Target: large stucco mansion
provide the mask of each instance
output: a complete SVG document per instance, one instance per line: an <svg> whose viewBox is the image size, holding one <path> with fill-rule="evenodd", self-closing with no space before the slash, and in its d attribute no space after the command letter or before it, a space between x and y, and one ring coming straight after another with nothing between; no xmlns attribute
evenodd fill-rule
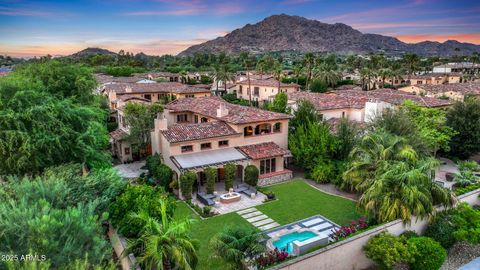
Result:
<svg viewBox="0 0 480 270"><path fill-rule="evenodd" d="M211 97L185 98L174 101L166 105L163 113L159 114L155 122L155 127L151 134L152 138L152 151L160 155L164 163L174 170L177 177L187 170L195 171L198 175L198 183L201 187L205 182L204 168L213 167L218 168L218 181L223 181L224 176L223 165L230 163L237 164L236 181L243 180L245 167L250 164L254 165L260 170L259 185L264 185L287 180L292 177L292 172L284 168L285 160L290 154L287 149L288 141L288 129L289 115L267 111L256 108L231 104L218 97L212 96Z"/></svg>

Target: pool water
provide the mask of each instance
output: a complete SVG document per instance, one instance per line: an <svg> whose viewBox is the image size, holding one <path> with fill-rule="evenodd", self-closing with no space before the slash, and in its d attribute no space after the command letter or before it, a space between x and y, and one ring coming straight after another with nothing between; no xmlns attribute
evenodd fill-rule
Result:
<svg viewBox="0 0 480 270"><path fill-rule="evenodd" d="M280 250L284 249L290 254L294 253L293 252L293 247L292 242L296 240L301 242L317 236L316 234L310 231L306 231L302 232L296 232L284 235L280 237L277 241L273 242L273 245Z"/></svg>

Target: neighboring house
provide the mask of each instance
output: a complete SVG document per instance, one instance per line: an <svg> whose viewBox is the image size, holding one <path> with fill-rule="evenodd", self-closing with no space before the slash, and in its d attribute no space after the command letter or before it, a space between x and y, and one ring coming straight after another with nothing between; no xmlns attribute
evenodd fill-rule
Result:
<svg viewBox="0 0 480 270"><path fill-rule="evenodd" d="M461 63L450 63L433 67L433 73L455 73L472 74L476 74L480 72L480 64L476 64L467 62L463 62Z"/></svg>
<svg viewBox="0 0 480 270"><path fill-rule="evenodd" d="M289 93L288 102L289 106L296 111L299 101L306 100L313 104L323 120L329 120L335 118L347 118L352 121L361 122L369 122L382 113L386 109L401 105L404 101L409 100L420 106L442 108L452 104L448 101L430 97L423 97L400 91L391 89L379 89L370 91L352 90L341 90L324 93L302 92Z"/></svg>
<svg viewBox="0 0 480 270"><path fill-rule="evenodd" d="M293 83L291 84L282 83L277 80L273 79L259 79L253 80L251 79L250 81L246 80L236 82L237 98L241 99L250 100L250 99L258 104L260 104L275 97L279 92L291 93L299 91L299 85Z"/></svg>
<svg viewBox="0 0 480 270"><path fill-rule="evenodd" d="M227 82L227 86L226 88L227 90L225 92L225 85L223 81L219 80L218 83L218 89L217 87L217 83L214 79L214 81L212 84L211 89L212 95L217 96L222 96L228 93L229 94L236 94L236 86L234 82Z"/></svg>
<svg viewBox="0 0 480 270"><path fill-rule="evenodd" d="M111 111L111 117L114 117L118 123L118 128L114 131L110 133L110 137L111 149L113 156L117 158L121 163L131 162L139 159L139 155L133 152L131 144L126 139L129 133L129 128L125 120L124 113L124 108L127 104L132 102L139 103L147 104L152 103L148 100L140 97L129 95L121 95L116 101L116 109Z"/></svg>
<svg viewBox="0 0 480 270"><path fill-rule="evenodd" d="M154 73L150 73L146 74L146 78L147 78L150 80L163 80L167 82L180 82L180 75L176 73L164 72L158 72Z"/></svg>
<svg viewBox="0 0 480 270"><path fill-rule="evenodd" d="M480 95L480 82L466 82L464 83L441 84L439 85L416 85L404 87L399 89L399 90L407 92L414 94L421 95L428 97L445 98L450 98L448 99L463 101L466 96L476 96Z"/></svg>
<svg viewBox="0 0 480 270"><path fill-rule="evenodd" d="M292 176L292 172L284 168L285 158L289 156L288 145L288 129L289 115L267 111L256 108L231 104L218 97L189 98L176 100L166 105L163 113L159 115L155 121L155 127L152 133L152 147L153 153L160 153L164 163L173 169L178 176L189 169L198 173L198 180L195 185L198 189L205 184L204 168L213 167L218 168L218 181L223 181L224 177L223 166L228 163L237 164L236 181L243 181L245 167L250 164L254 165L260 170L259 185L264 185L289 180Z"/></svg>
<svg viewBox="0 0 480 270"><path fill-rule="evenodd" d="M105 85L103 92L108 98L111 109L116 110L117 100L120 96L125 95L133 96L146 99L152 102L162 101L166 97L170 95L174 96L175 99L180 99L188 97L195 97L210 96L210 91L209 87L199 87L195 85L187 85L176 82L161 82L159 83L150 84L128 83L121 84L119 83Z"/></svg>
<svg viewBox="0 0 480 270"><path fill-rule="evenodd" d="M461 83L463 80L463 75L460 73L426 73L428 74L416 75L411 76L407 79L407 83L411 85L421 85L430 84L435 85L442 84L457 83Z"/></svg>

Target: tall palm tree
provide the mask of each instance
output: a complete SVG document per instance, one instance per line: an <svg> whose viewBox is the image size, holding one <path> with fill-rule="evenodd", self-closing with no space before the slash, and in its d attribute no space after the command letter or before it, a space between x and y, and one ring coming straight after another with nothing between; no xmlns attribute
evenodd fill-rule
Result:
<svg viewBox="0 0 480 270"><path fill-rule="evenodd" d="M252 96L251 85L250 70L254 64L255 61L247 54L244 59L244 63L243 63L246 70L248 86L249 101L249 105L252 106Z"/></svg>
<svg viewBox="0 0 480 270"><path fill-rule="evenodd" d="M324 64L320 65L314 69L314 77L325 83L326 85L330 87L334 87L338 81L339 80L341 79L341 76L339 72L334 67L328 66Z"/></svg>
<svg viewBox="0 0 480 270"><path fill-rule="evenodd" d="M226 228L221 232L214 236L210 242L210 246L213 252L213 256L222 258L233 267L236 269L243 269L242 264L243 261L248 258L253 258L265 250L265 246L260 241L262 236L256 232L257 231L241 227L236 228Z"/></svg>
<svg viewBox="0 0 480 270"><path fill-rule="evenodd" d="M406 69L408 73L408 75L414 75L418 68L418 64L420 60L420 58L415 54L405 54L403 58L403 60L406 66Z"/></svg>
<svg viewBox="0 0 480 270"><path fill-rule="evenodd" d="M304 60L303 58L304 66L305 68L307 73L306 84L306 89L307 91L310 90L310 84L312 76L312 73L315 62L315 55L314 57L313 53L309 52L304 55Z"/></svg>
<svg viewBox="0 0 480 270"><path fill-rule="evenodd" d="M217 64L216 63L213 67L213 70L210 76L214 80L216 84L215 95L218 96L219 88L219 82L220 80L218 79L220 72L220 66Z"/></svg>
<svg viewBox="0 0 480 270"><path fill-rule="evenodd" d="M227 91L227 82L235 80L235 77L233 73L229 71L228 66L225 64L220 66L217 76L218 80L221 80L224 84L224 88L226 94Z"/></svg>
<svg viewBox="0 0 480 270"><path fill-rule="evenodd" d="M283 70L281 62L275 61L273 68L273 74L278 83L278 92L276 93L280 93L281 89L280 91L281 84L281 80L283 76Z"/></svg>
<svg viewBox="0 0 480 270"><path fill-rule="evenodd" d="M385 80L388 78L392 78L394 75L393 71L389 68L383 68L378 70L378 74L380 77L382 82L382 86L380 87L384 88L385 84Z"/></svg>
<svg viewBox="0 0 480 270"><path fill-rule="evenodd" d="M295 77L296 81L296 85L297 83L298 85L299 77L302 73L303 71L303 67L301 65L297 64L295 65L294 65L293 69L293 73Z"/></svg>
<svg viewBox="0 0 480 270"><path fill-rule="evenodd" d="M170 220L167 215L167 204L160 199L160 204L161 220L150 217L146 212L131 215L143 221L145 225L142 230L141 234L139 238L128 243L127 254L133 251L140 253L138 258L139 263L144 265L146 269L164 270L175 269L183 269L190 270L196 267L198 260L196 252L198 246L198 242L190 238L189 233L189 227L192 221L187 219L183 221L178 221Z"/></svg>
<svg viewBox="0 0 480 270"><path fill-rule="evenodd" d="M365 67L361 69L360 74L362 86L363 89L369 91L371 88L375 88L375 79L376 75L374 71L372 69ZM374 84L373 87L371 87L372 82Z"/></svg>
<svg viewBox="0 0 480 270"><path fill-rule="evenodd" d="M267 70L267 67L265 61L261 60L257 63L256 67L256 71L260 74L260 79L262 79L264 73L265 74Z"/></svg>

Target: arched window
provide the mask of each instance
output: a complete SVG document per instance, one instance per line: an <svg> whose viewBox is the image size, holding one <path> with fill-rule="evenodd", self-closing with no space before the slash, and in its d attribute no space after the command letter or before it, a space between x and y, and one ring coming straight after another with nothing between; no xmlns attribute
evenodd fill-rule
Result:
<svg viewBox="0 0 480 270"><path fill-rule="evenodd" d="M267 134L271 133L271 124L260 124L255 127L255 135Z"/></svg>
<svg viewBox="0 0 480 270"><path fill-rule="evenodd" d="M281 124L282 123L278 122L274 124L273 128L273 132L276 133L281 132Z"/></svg>
<svg viewBox="0 0 480 270"><path fill-rule="evenodd" d="M252 136L253 134L253 128L250 126L248 126L244 128L244 135L245 137Z"/></svg>

